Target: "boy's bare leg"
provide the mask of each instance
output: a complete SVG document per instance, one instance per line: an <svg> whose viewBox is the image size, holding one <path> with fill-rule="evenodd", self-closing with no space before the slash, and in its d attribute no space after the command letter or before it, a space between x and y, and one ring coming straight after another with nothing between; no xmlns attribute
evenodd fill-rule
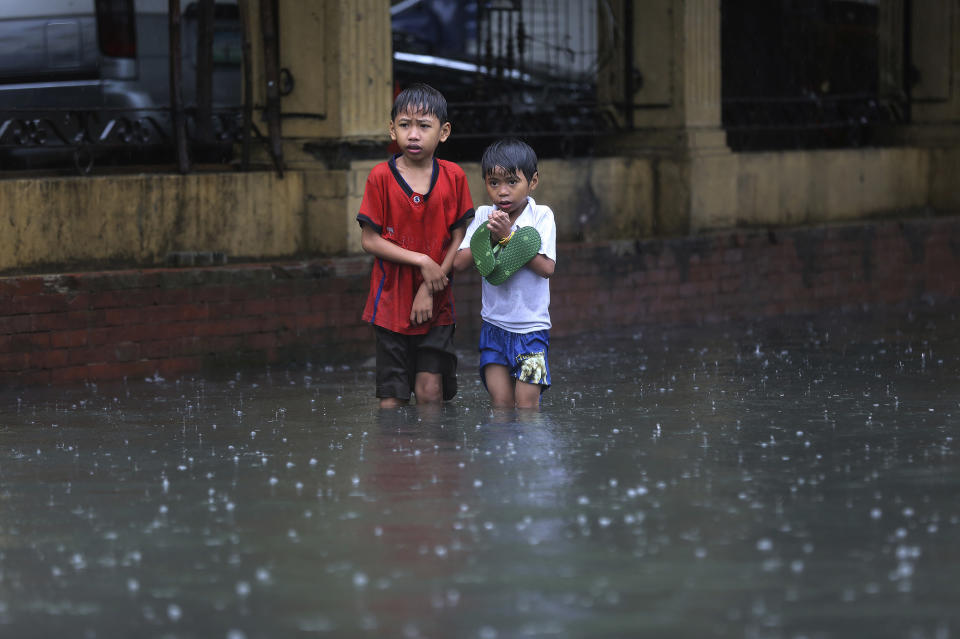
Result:
<svg viewBox="0 0 960 639"><path fill-rule="evenodd" d="M408 401L397 398L391 397L381 398L378 406L382 409L388 409L401 407L407 405Z"/></svg>
<svg viewBox="0 0 960 639"><path fill-rule="evenodd" d="M418 404L433 403L441 403L443 398L442 389L442 375L438 373L422 372L418 372L415 379L415 386L414 391Z"/></svg>
<svg viewBox="0 0 960 639"><path fill-rule="evenodd" d="M515 403L514 389L516 380L511 376L508 367L497 364L489 364L484 367L484 373L487 389L491 396L493 406L497 408L515 408Z"/></svg>
<svg viewBox="0 0 960 639"><path fill-rule="evenodd" d="M528 409L538 409L539 405L541 390L541 386L537 384L533 384L517 380L515 387L515 399L517 408Z"/></svg>

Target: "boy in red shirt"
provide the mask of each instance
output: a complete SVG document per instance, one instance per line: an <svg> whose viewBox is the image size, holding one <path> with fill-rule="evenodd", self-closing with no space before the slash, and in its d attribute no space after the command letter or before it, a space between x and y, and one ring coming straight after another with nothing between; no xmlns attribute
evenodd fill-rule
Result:
<svg viewBox="0 0 960 639"><path fill-rule="evenodd" d="M454 320L453 296L448 277L458 248L474 212L465 174L457 164L433 157L436 149L450 134L446 100L438 91L422 83L403 90L395 99L389 126L390 137L401 150L389 160L376 166L368 176L358 218L362 231L361 246L375 257L363 319L373 324L376 335L376 394L383 409L408 404L412 390L419 403L435 403L455 397L457 360L453 346Z"/></svg>

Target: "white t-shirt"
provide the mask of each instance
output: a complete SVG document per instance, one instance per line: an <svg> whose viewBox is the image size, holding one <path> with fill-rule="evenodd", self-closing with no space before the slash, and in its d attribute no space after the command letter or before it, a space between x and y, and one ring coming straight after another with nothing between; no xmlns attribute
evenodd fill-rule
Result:
<svg viewBox="0 0 960 639"><path fill-rule="evenodd" d="M525 266L499 286L492 285L484 278L482 282L482 320L516 334L549 329L551 325L549 310L550 296L549 281ZM532 197L528 197L527 205L514 224L513 229L529 226L535 227L541 237L541 247L539 253L556 262L556 227L553 213L548 206L537 205ZM470 248L470 240L481 223L486 222L495 208L491 206L481 206L476 211L475 217L467 228L465 237L459 248L463 249Z"/></svg>

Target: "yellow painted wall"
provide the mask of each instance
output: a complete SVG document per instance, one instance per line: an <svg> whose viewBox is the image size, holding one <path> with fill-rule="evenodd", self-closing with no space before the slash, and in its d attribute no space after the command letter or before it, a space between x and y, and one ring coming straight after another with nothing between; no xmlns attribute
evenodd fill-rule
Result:
<svg viewBox="0 0 960 639"><path fill-rule="evenodd" d="M169 251L221 251L233 256L268 257L297 254L302 236L304 201L304 176L291 171L283 180L268 172L181 175L159 174L98 177L10 179L0 181L0 221L4 229L0 236L0 270L96 262L161 263Z"/></svg>
<svg viewBox="0 0 960 639"><path fill-rule="evenodd" d="M361 252L356 218L367 174L376 161L357 161L342 169L288 170L281 179L270 171L215 173L0 179L0 272L103 263L161 265L168 253L180 251L219 251L231 259L279 259L305 255L332 255ZM700 155L685 162L671 162L661 158L609 158L541 161L541 183L533 197L554 209L561 241L627 239L677 235L741 226L780 227L856 220L915 211L927 207L951 213L960 212L960 196L954 180L960 172L960 150L890 148L857 150ZM476 207L487 202L478 162L464 164Z"/></svg>
<svg viewBox="0 0 960 639"><path fill-rule="evenodd" d="M653 181L652 164L644 159L616 157L608 158L561 160L541 160L538 167L539 184L532 196L538 203L548 205L554 211L559 237L568 240L583 239L587 240L630 237L649 237L653 232ZM472 197L476 206L489 204L482 177L480 163L462 163L462 167L467 174Z"/></svg>
<svg viewBox="0 0 960 639"><path fill-rule="evenodd" d="M933 149L930 154L931 206L936 209L955 211L960 210L960 185L957 184L960 177L960 148L954 147L945 149Z"/></svg>
<svg viewBox="0 0 960 639"><path fill-rule="evenodd" d="M690 227L692 232L741 226L790 226L855 220L936 205L930 191L931 163L936 153L929 149L907 148L876 148L870 149L805 152L740 153L696 158L692 161Z"/></svg>
<svg viewBox="0 0 960 639"><path fill-rule="evenodd" d="M280 108L285 115L282 121L283 138L294 141L328 139L338 141L386 138L386 127L392 101L392 44L389 1L385 0L280 0L277 5L279 28L279 66L288 70L293 83L290 93L280 98ZM250 27L253 64L251 68L254 103L259 106L266 105L266 86L262 64L264 44L261 35L259 0L252 0L243 4Z"/></svg>

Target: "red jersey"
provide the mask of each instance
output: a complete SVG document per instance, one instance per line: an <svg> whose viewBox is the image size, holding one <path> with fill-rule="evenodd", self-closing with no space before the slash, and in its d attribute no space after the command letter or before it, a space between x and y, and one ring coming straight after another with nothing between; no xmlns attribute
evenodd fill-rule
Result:
<svg viewBox="0 0 960 639"><path fill-rule="evenodd" d="M401 176L396 166L397 156L374 167L367 179L360 210L356 218L361 225L367 224L386 239L406 249L427 255L438 264L442 262L450 246L451 232L459 226L465 226L474 215L473 205L464 171L454 163L434 158L429 193L423 194L415 193ZM410 314L415 295L423 279L419 268L391 262L376 258L372 269L368 296L362 317L366 321L394 332L411 335L427 333L432 326L454 324L452 285L448 285L441 293L434 295L433 318L425 324L415 325L410 322Z"/></svg>

